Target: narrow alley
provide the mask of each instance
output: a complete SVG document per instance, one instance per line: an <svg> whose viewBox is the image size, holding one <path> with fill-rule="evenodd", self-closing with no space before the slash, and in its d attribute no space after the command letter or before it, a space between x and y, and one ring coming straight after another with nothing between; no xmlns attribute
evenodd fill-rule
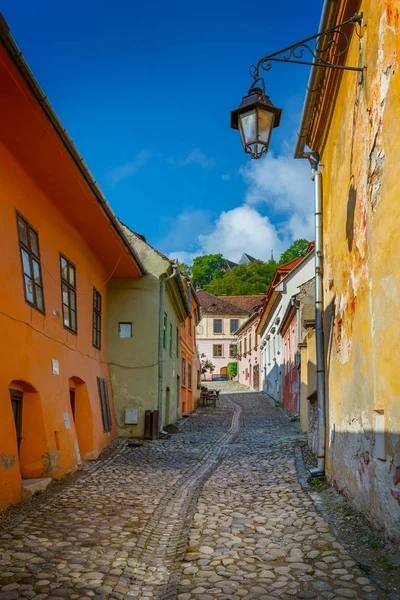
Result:
<svg viewBox="0 0 400 600"><path fill-rule="evenodd" d="M296 471L296 444L301 435L297 424L289 422L284 412L270 404L264 395L256 393L223 394L217 408L200 409L185 421L181 431L169 439L131 447L128 440L117 439L106 459L86 464L83 476L8 529L0 531L0 600L69 598L74 599L177 598L181 600L304 598L359 598L375 600L385 597L347 555L315 508L309 495L300 485Z"/></svg>

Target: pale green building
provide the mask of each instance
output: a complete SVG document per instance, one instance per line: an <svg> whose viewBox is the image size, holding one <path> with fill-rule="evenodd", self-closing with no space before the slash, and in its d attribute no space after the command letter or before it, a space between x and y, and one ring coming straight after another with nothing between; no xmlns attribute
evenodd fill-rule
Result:
<svg viewBox="0 0 400 600"><path fill-rule="evenodd" d="M114 279L109 282L107 314L107 343L118 435L139 437L143 436L145 410L160 410L162 427L175 421L180 418L180 324L190 315L190 307L183 281L175 265L166 257L149 245L143 237L123 227L145 271L145 276L135 279Z"/></svg>

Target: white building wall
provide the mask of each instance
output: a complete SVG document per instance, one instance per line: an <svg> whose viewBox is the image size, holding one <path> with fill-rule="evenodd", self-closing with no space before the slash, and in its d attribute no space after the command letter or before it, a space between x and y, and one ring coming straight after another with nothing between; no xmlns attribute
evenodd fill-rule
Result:
<svg viewBox="0 0 400 600"><path fill-rule="evenodd" d="M298 293L300 286L311 279L315 276L315 255L313 250L298 267L294 269L280 282L275 287L275 291L279 292L279 296L268 317L261 335L261 354L262 366L261 381L262 389L276 400L282 403L283 371L283 341L281 336L278 332L281 321L287 309L292 297Z"/></svg>

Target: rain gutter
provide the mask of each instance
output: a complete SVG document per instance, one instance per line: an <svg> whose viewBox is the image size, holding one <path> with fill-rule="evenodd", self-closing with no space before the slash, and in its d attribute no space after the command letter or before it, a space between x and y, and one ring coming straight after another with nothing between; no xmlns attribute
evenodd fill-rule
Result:
<svg viewBox="0 0 400 600"><path fill-rule="evenodd" d="M96 181L78 150L48 100L24 58L19 48L10 32L9 26L0 12L0 40L4 45L20 73L33 94L41 106L48 119L94 194L98 203L104 211L109 221L142 274L145 275L145 270L141 263L139 258L129 242L113 210L103 194Z"/></svg>

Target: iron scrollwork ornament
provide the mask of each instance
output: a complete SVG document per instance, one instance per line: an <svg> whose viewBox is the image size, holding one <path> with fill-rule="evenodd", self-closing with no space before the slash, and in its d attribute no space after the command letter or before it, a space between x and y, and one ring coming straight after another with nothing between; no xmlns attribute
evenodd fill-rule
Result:
<svg viewBox="0 0 400 600"><path fill-rule="evenodd" d="M251 65L249 70L253 80L252 88L259 82L261 82L264 90L264 81L260 74L260 70L269 71L272 67L272 62L284 62L301 64L319 67L361 72L363 72L363 67L354 67L342 65L334 61L338 59L346 53L349 47L350 42L348 34L340 29L348 25L354 25L359 24L362 20L362 15L355 14L354 16L342 23L317 34L309 37L274 53L260 59L256 65ZM316 40L315 44L309 43Z"/></svg>

